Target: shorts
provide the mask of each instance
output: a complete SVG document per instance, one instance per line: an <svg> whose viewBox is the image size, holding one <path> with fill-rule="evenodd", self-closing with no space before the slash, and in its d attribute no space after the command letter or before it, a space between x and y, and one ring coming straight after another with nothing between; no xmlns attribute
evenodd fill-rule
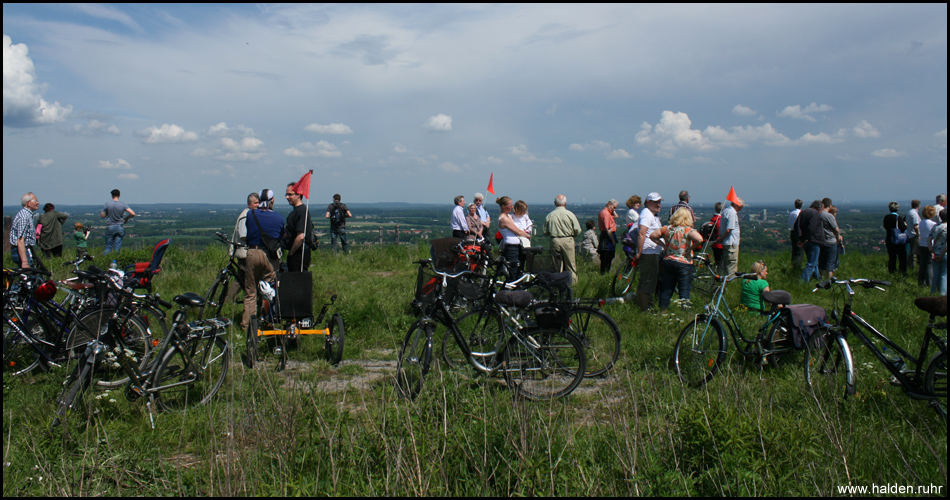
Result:
<svg viewBox="0 0 950 500"><path fill-rule="evenodd" d="M650 295L654 294L657 288L658 280L660 269L660 264L662 256L658 254L642 254L638 265L639 269L638 272L640 276L637 292L639 294L646 294Z"/></svg>
<svg viewBox="0 0 950 500"><path fill-rule="evenodd" d="M835 267L837 252L837 246L835 242L831 244L819 244L819 269L823 271L835 271Z"/></svg>

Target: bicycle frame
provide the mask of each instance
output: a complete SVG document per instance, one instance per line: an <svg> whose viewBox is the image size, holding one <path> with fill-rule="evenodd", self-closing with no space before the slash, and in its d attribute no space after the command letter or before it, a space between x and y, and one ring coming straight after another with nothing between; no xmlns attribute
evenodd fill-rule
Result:
<svg viewBox="0 0 950 500"><path fill-rule="evenodd" d="M725 290L728 283L738 279L743 279L745 275L737 275L733 277L719 277L721 282L715 292L713 300L705 306L704 312L696 315L694 319L702 320L711 315L719 319L721 324L725 326L738 352L745 356L751 356L760 353L767 356L771 352L762 345L763 335L771 325L780 319L787 311L783 309L774 308L768 315L767 319L758 330L758 334L751 339L747 338L739 325L735 315L725 298Z"/></svg>

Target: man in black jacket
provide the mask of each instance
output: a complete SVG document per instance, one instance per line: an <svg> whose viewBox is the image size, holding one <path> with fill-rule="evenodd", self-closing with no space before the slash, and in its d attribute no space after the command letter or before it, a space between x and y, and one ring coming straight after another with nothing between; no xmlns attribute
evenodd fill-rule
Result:
<svg viewBox="0 0 950 500"><path fill-rule="evenodd" d="M816 200L806 209L802 210L797 219L795 225L795 230L798 236L798 246L803 247L807 262L801 276L801 281L807 282L813 277L820 281L820 275L818 267L820 252L820 244L822 240L820 220L820 212L822 209L822 201Z"/></svg>

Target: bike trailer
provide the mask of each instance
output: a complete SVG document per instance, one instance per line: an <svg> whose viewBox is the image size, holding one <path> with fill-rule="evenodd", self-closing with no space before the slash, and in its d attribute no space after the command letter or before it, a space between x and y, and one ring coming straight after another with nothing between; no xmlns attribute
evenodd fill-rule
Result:
<svg viewBox="0 0 950 500"><path fill-rule="evenodd" d="M296 319L309 318L313 317L313 298L312 275L310 271L305 272L285 272L277 275L276 299L275 303L278 317L283 318Z"/></svg>
<svg viewBox="0 0 950 500"><path fill-rule="evenodd" d="M795 304L786 307L791 316L792 329L791 334L793 345L796 349L805 349L805 343L811 341L814 334L819 328L827 324L827 315L824 308L815 305L805 304Z"/></svg>

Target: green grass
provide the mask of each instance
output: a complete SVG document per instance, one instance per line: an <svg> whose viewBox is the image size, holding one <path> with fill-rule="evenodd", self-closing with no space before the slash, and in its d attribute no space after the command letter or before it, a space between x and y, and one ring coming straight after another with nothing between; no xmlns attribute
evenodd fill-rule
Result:
<svg viewBox="0 0 950 500"><path fill-rule="evenodd" d="M6 495L492 495L838 495L838 485L947 485L947 427L925 403L908 399L888 383L884 371L862 346L853 346L858 372L858 394L847 402L821 405L806 388L800 366L764 369L737 356L702 390L682 386L669 366L675 337L692 316L683 311L668 317L640 313L632 303L605 306L623 331L622 357L607 379L586 382L565 401L526 403L515 401L502 380L473 376L471 370L434 370L414 403L398 399L391 383L396 349L414 318L407 306L415 287L415 260L427 256L426 247L386 247L362 248L347 255L318 252L314 260L316 310L331 293L340 295L334 308L345 316L347 330L344 363L335 367L321 360L322 341L304 337L290 356L297 363L281 374L269 369L246 370L238 361L243 345L240 332L233 332L235 353L227 382L212 404L180 414L158 414L153 431L145 404L126 402L123 391L90 392L61 428L48 429L64 374L56 371L4 379L3 422L3 491ZM897 281L887 292L859 289L854 308L875 325L915 352L927 318L911 302L920 292L912 278ZM171 247L154 286L166 299L190 290L203 294L227 259L220 247L194 253ZM741 269L762 258L769 263L771 288L790 290L794 300L831 307L831 294L800 284L785 255L742 255ZM885 256L847 255L838 276L884 278ZM606 296L610 283L590 265L582 265L578 296ZM123 253L119 264L148 260L148 250Z"/></svg>

